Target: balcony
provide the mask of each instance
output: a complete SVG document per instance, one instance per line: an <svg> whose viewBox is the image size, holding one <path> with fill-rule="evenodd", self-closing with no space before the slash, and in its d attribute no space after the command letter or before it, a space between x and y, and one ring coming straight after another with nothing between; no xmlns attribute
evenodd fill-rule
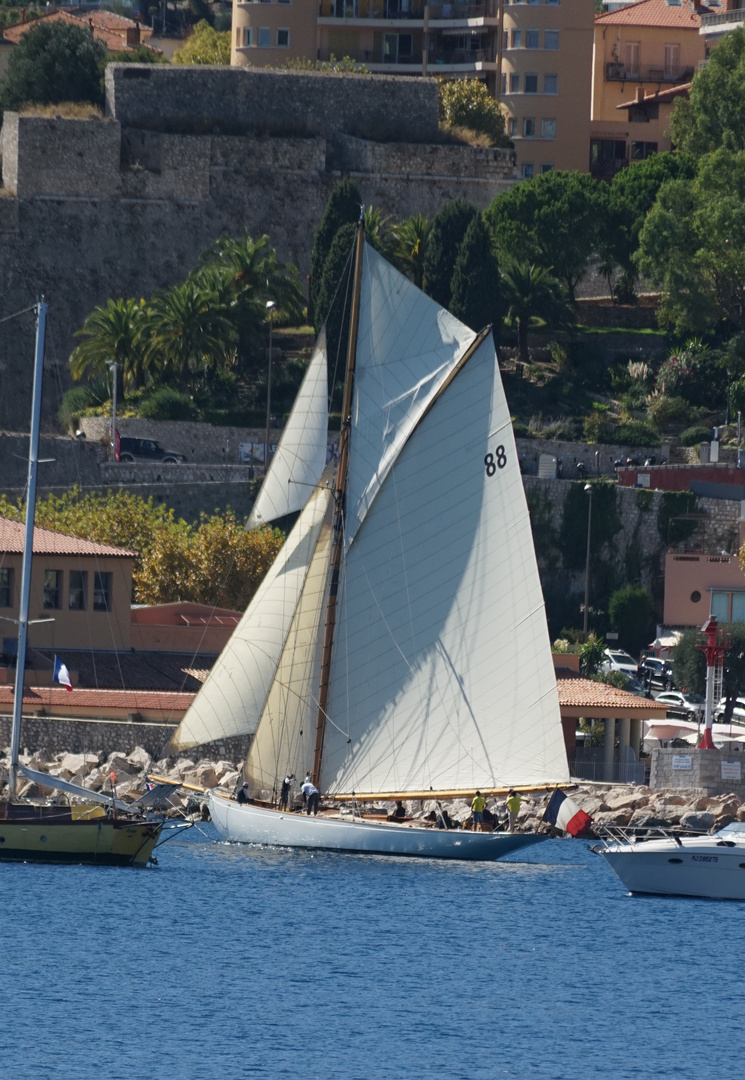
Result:
<svg viewBox="0 0 745 1080"><path fill-rule="evenodd" d="M728 11L701 15L699 33L706 36L713 36L717 34L730 32L745 22L745 8L739 8Z"/></svg>
<svg viewBox="0 0 745 1080"><path fill-rule="evenodd" d="M679 84L688 82L694 77L694 67L665 68L664 66L639 65L636 69L627 68L624 64L616 62L608 62L606 66L605 79L610 82L626 82Z"/></svg>
<svg viewBox="0 0 745 1080"><path fill-rule="evenodd" d="M359 49L349 50L344 50L344 56L371 69L381 67L388 69L409 69L421 71L422 61L421 52L395 56L397 55L384 52L383 48L368 50ZM320 48L317 57L319 61L329 61L332 56L332 50Z"/></svg>
<svg viewBox="0 0 745 1080"><path fill-rule="evenodd" d="M424 22L424 4L416 0L323 0L319 5L319 19L352 21L373 19L383 21L398 21L402 20Z"/></svg>
<svg viewBox="0 0 745 1080"><path fill-rule="evenodd" d="M430 69L433 65L461 67L465 66L491 64L495 69L496 63L495 49L452 49L448 50L438 49L429 53L428 62Z"/></svg>
<svg viewBox="0 0 745 1080"><path fill-rule="evenodd" d="M430 4L429 9L429 16L430 22L438 20L459 20L490 17L497 18L498 14L498 6L495 0L485 0L480 3L454 3Z"/></svg>

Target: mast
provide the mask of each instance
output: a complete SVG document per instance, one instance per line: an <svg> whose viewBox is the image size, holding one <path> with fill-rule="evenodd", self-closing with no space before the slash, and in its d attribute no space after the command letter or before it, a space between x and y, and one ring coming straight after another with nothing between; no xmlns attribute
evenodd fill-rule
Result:
<svg viewBox="0 0 745 1080"><path fill-rule="evenodd" d="M10 761L8 803L15 796L16 790L19 753L25 666L27 644L34 527L42 392L42 379L47 305L42 299L37 306L37 321L31 420L25 532L19 613L18 650L14 695Z"/></svg>
<svg viewBox="0 0 745 1080"><path fill-rule="evenodd" d="M337 473L335 497L336 501L331 558L331 574L322 655L316 736L312 777L313 783L318 786L320 779L333 643L342 548L344 535L344 522L348 481L349 453L351 426L351 413L357 349L357 338L359 319L363 252L364 248L364 208L361 208L360 219L357 226L352 301L342 414L339 461Z"/></svg>

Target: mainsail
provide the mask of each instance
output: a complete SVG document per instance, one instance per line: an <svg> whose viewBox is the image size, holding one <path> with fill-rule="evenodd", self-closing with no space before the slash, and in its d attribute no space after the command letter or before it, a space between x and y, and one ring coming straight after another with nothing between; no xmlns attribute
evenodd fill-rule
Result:
<svg viewBox="0 0 745 1080"><path fill-rule="evenodd" d="M170 741L168 750L173 753L226 737L251 734L256 730L292 624L322 527L330 495L326 489L318 488L313 494L209 675Z"/></svg>
<svg viewBox="0 0 745 1080"><path fill-rule="evenodd" d="M245 526L248 530L302 509L322 475L326 462L328 415L328 386L325 330L322 330L269 470Z"/></svg>
<svg viewBox="0 0 745 1080"><path fill-rule="evenodd" d="M568 778L556 683L528 514L509 413L490 335L458 370L473 334L452 331L453 319L429 302L429 327L420 323L412 345L448 327L451 355L440 363L438 380L413 423L373 425L365 413L373 385L378 401L413 401L418 395L401 384L400 369L391 373L376 347L374 321L391 322L379 304L380 257L366 249L362 279L360 327L369 326L369 348L359 338L350 450L349 539L342 562L321 777L323 791L369 793L458 790L545 783ZM391 297L411 286L399 275L401 289L388 285ZM422 385L414 367L411 387ZM355 486L355 477L372 478ZM387 267L388 282L397 272Z"/></svg>

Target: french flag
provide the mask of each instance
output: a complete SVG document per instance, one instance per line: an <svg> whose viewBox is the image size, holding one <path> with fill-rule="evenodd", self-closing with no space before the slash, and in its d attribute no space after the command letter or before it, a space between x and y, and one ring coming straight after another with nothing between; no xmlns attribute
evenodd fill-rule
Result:
<svg viewBox="0 0 745 1080"><path fill-rule="evenodd" d="M72 692L73 687L67 666L55 655L54 658L54 668L53 681L65 686L69 692Z"/></svg>
<svg viewBox="0 0 745 1080"><path fill-rule="evenodd" d="M546 809L542 820L576 837L581 836L588 831L593 819L560 790L556 789L553 794Z"/></svg>

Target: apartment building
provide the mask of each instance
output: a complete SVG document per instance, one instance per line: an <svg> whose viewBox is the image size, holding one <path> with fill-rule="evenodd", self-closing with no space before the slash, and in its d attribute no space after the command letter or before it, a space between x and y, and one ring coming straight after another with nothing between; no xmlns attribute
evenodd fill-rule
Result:
<svg viewBox="0 0 745 1080"><path fill-rule="evenodd" d="M290 59L324 60L347 57L374 73L480 79L501 100L517 152L519 173L527 177L552 168L587 170L588 158L594 0L477 0L471 3L425 3L419 0L240 0L234 5L232 64L254 66L281 66Z"/></svg>
<svg viewBox="0 0 745 1080"><path fill-rule="evenodd" d="M523 0L504 5L500 94L507 117L507 129L516 146L518 171L525 179L553 169L587 171L590 128L590 92L592 69L594 8L592 0Z"/></svg>
<svg viewBox="0 0 745 1080"><path fill-rule="evenodd" d="M670 117L676 98L687 92L690 82L706 55L705 37L701 34L702 22L709 9L690 0L639 0L633 3L595 18L590 145L590 169L594 176L608 178L628 164L644 159L653 153L670 149Z"/></svg>

